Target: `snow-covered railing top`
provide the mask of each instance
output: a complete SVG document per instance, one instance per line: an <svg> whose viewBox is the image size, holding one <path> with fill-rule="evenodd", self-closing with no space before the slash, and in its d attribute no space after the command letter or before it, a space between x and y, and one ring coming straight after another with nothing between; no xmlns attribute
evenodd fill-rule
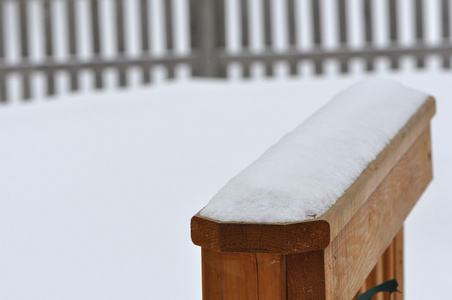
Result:
<svg viewBox="0 0 452 300"><path fill-rule="evenodd" d="M325 248L348 222L384 178L426 128L435 111L434 99L425 94L389 80L378 79L361 82L339 94L326 105L267 151L256 161L228 182L192 220L192 239L195 244L220 251L263 252L302 252Z"/></svg>

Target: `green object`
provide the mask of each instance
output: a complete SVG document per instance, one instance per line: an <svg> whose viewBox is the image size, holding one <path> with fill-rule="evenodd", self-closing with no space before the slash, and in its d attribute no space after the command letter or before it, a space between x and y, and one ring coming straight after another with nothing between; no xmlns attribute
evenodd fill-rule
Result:
<svg viewBox="0 0 452 300"><path fill-rule="evenodd" d="M380 292L390 292L389 299L391 299L391 295L393 292L397 292L401 293L401 292L397 290L398 284L396 280L397 279L393 279L376 286L373 288L365 292L358 297L357 300L371 300L374 295Z"/></svg>

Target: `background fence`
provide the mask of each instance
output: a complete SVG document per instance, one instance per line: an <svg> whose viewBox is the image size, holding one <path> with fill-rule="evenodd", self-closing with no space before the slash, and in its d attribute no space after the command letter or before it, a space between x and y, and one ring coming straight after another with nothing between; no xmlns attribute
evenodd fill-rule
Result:
<svg viewBox="0 0 452 300"><path fill-rule="evenodd" d="M129 70L133 68L140 70L142 83L149 84L153 79L153 70L164 67L167 79L176 78L178 67L184 65L190 67L192 76L226 78L230 73L230 66L239 64L243 77L253 76L256 65L263 66L265 76L275 76L275 65L281 62L287 66L289 75L299 75L301 62L313 63L315 73L320 74L324 72L324 62L332 60L338 63L340 72L349 72L351 61L357 58L364 61L366 70L373 71L376 60L381 57L389 60L391 68L398 69L401 57L408 56L414 57L418 68L424 67L426 55L434 55L441 58L443 67L449 68L452 51L450 38L451 16L450 0L240 0L0 0L0 101L5 102L10 99L11 77L19 77L21 98L30 99L33 95L32 81L37 74L44 75L47 95L54 95L57 90L56 78L61 75L67 79L69 88L74 91L80 89L80 73L86 69L94 75L93 86L100 89L105 86L105 71L110 68L116 70L118 86L128 86Z"/></svg>

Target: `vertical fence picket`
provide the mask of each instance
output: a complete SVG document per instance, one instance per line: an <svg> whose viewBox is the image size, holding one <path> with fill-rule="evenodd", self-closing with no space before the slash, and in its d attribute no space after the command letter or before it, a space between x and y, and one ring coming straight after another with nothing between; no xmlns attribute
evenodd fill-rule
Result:
<svg viewBox="0 0 452 300"><path fill-rule="evenodd" d="M43 0L43 15L44 25L45 47L45 54L48 61L53 61L53 49L52 26L52 13L51 0ZM53 71L46 71L47 93L49 95L55 95L55 77Z"/></svg>
<svg viewBox="0 0 452 300"><path fill-rule="evenodd" d="M190 3L191 41L192 48L197 57L193 71L193 76L214 77L218 77L218 53L216 48L217 44L216 31L217 21L215 20L216 14L216 1L206 0L191 0Z"/></svg>
<svg viewBox="0 0 452 300"><path fill-rule="evenodd" d="M442 0L441 9L441 16L440 20L442 23L442 43L445 44L449 44L450 42L450 7L449 0ZM449 68L451 67L450 58L450 54L446 54L443 58L443 67L445 68Z"/></svg>
<svg viewBox="0 0 452 300"><path fill-rule="evenodd" d="M389 29L390 45L394 47L398 46L398 26L397 19L398 14L397 7L397 1L395 0L388 0L389 25ZM392 54L391 57L391 68L396 70L399 66L398 59L400 58Z"/></svg>
<svg viewBox="0 0 452 300"><path fill-rule="evenodd" d="M348 47L347 42L348 44L347 25L347 0L338 0L338 5L337 9L338 15L338 20L339 24L338 28L339 40L339 44L342 49L346 49ZM348 72L348 61L344 58L343 57L340 61L340 70L343 74Z"/></svg>
<svg viewBox="0 0 452 300"><path fill-rule="evenodd" d="M141 41L142 55L145 57L149 57L149 51L150 47L149 38L149 25L150 27L148 8L149 10L148 0L140 0L140 6L139 6L141 22ZM142 69L142 79L143 83L151 83L151 66L148 64L143 64Z"/></svg>
<svg viewBox="0 0 452 300"><path fill-rule="evenodd" d="M272 24L271 11L270 0L263 0L263 16L264 40L265 48L267 51L271 51L272 49L273 36L272 35ZM266 76L273 76L273 71L272 62L270 61L266 61L265 64L265 72Z"/></svg>
<svg viewBox="0 0 452 300"><path fill-rule="evenodd" d="M21 50L22 62L24 63L28 62L29 51L28 42L28 10L27 12L28 4L28 0L19 0L19 16L20 28ZM24 99L30 99L31 97L30 75L28 69L22 73L22 95Z"/></svg>
<svg viewBox="0 0 452 300"><path fill-rule="evenodd" d="M124 5L123 0L115 0L116 19L116 23L117 45L117 50L119 57L119 59L123 60L125 55L125 43L124 20ZM127 85L126 71L126 67L122 64L118 66L119 82L119 86L124 87Z"/></svg>
<svg viewBox="0 0 452 300"><path fill-rule="evenodd" d="M4 45L4 27L3 22L4 24L3 5L4 5L3 1L0 1L0 65L3 64L5 56ZM4 72L0 69L0 102L5 102L8 100L7 97L7 89L6 80Z"/></svg>
<svg viewBox="0 0 452 300"><path fill-rule="evenodd" d="M321 15L320 17L321 10L320 1L318 0L312 0L311 2L312 18L313 40L314 46L315 51L321 51L322 47L322 36L321 19ZM315 65L315 74L319 74L323 73L323 62L321 58L319 58L314 61Z"/></svg>
<svg viewBox="0 0 452 300"><path fill-rule="evenodd" d="M172 0L164 0L164 6L165 24L166 48L168 54L173 54L174 48L174 43L173 12L173 5ZM171 79L175 77L175 73L174 66L170 64L167 67L167 75L169 79Z"/></svg>
<svg viewBox="0 0 452 300"><path fill-rule="evenodd" d="M220 50L226 52L226 35L225 4L225 0L216 0L215 13L215 18L216 22L215 27L216 31L215 38L216 36L215 47L216 51ZM227 74L226 69L226 65L218 62L217 67L216 77L226 78ZM218 51L217 54L218 56Z"/></svg>
<svg viewBox="0 0 452 300"><path fill-rule="evenodd" d="M99 15L100 13L98 0L91 0L91 24L92 44L94 56L97 60L101 58L101 52L100 31L100 20ZM102 69L98 67L94 69L95 79L95 86L98 90L103 87L102 73Z"/></svg>
<svg viewBox="0 0 452 300"><path fill-rule="evenodd" d="M242 52L248 52L250 44L249 33L249 0L240 0L240 14L241 40ZM248 78L251 74L250 69L250 65L246 63L242 63L243 73L243 77Z"/></svg>
<svg viewBox="0 0 452 300"><path fill-rule="evenodd" d="M66 5L67 3L67 27L68 33L67 33L70 58L71 60L75 60L77 55L77 44L76 25L75 18L76 20L75 11L75 5L74 0L67 0ZM73 91L78 90L79 87L78 82L78 73L76 69L72 68L69 72L70 76L70 89Z"/></svg>
<svg viewBox="0 0 452 300"><path fill-rule="evenodd" d="M424 30L423 5L423 1L421 0L416 0L415 5L414 11L415 17L415 30L416 42L417 46L424 46ZM423 56L419 55L417 58L417 67L422 69L425 65L425 61Z"/></svg>
<svg viewBox="0 0 452 300"><path fill-rule="evenodd" d="M364 17L365 33L365 41L366 47L370 48L369 49L373 47L373 40L372 11L372 6L371 0L364 0L363 13ZM366 57L366 70L370 71L374 69L373 58L374 57Z"/></svg>
<svg viewBox="0 0 452 300"><path fill-rule="evenodd" d="M201 32L200 23L200 0L189 0L189 4L190 26L190 42L191 50L192 54L200 55L200 36ZM201 65L196 61L192 67L192 76L201 76L202 72L201 69Z"/></svg>
<svg viewBox="0 0 452 300"><path fill-rule="evenodd" d="M286 10L287 16L287 25L289 46L292 51L296 51L297 40L296 39L297 34L296 27L297 29L295 10L296 12L294 0L287 0L287 12ZM289 61L290 73L292 75L297 75L298 73L298 60L293 60Z"/></svg>

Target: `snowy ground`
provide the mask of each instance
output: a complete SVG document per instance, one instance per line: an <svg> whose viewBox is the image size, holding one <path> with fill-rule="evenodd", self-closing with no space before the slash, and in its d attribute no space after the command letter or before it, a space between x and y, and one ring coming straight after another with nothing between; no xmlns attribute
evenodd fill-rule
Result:
<svg viewBox="0 0 452 300"><path fill-rule="evenodd" d="M207 203L211 196L233 176L254 160L266 149L341 90L367 76L360 71L344 77L329 75L319 78L309 77L269 81L261 79L248 82L182 81L148 87L64 96L54 101L41 100L26 105L12 104L0 108L0 299L201 299L200 249L190 242L189 219ZM438 111L433 123L434 180L406 222L406 299L434 299L448 296L452 263L448 258L452 250L451 188L452 150L451 134L452 126L452 73L434 70L420 73L406 72L390 73L379 70L378 76L393 78L436 96Z"/></svg>

